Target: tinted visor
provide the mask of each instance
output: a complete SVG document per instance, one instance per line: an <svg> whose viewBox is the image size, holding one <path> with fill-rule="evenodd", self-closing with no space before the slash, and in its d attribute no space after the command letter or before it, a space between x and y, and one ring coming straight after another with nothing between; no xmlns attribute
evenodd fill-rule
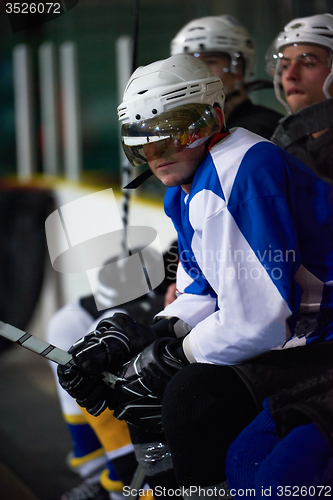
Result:
<svg viewBox="0 0 333 500"><path fill-rule="evenodd" d="M176 107L153 118L133 123L124 124L121 129L121 138L124 151L128 159L133 166L137 166L146 163L163 155L168 155L201 145L219 129L219 120L214 108L209 105L197 103L193 103Z"/></svg>

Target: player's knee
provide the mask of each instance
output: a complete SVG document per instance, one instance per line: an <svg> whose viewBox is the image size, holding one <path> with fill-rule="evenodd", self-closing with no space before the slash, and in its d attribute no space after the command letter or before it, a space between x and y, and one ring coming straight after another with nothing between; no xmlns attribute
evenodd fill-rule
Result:
<svg viewBox="0 0 333 500"><path fill-rule="evenodd" d="M70 303L58 310L52 317L49 322L46 335L48 342L66 350L79 338L86 334L93 319L78 303Z"/></svg>
<svg viewBox="0 0 333 500"><path fill-rule="evenodd" d="M204 397L200 389L201 375L201 369L202 365L198 364L190 364L182 369L174 375L168 384L164 395L163 402L162 415L163 427L170 428L170 427L174 421L177 426L187 425L187 420L192 418L198 403L198 394L200 394L200 398Z"/></svg>

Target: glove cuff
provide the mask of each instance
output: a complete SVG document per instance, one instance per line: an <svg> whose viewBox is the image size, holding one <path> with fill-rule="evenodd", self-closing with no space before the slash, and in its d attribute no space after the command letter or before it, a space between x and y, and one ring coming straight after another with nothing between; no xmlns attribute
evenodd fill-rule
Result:
<svg viewBox="0 0 333 500"><path fill-rule="evenodd" d="M179 369L183 368L188 363L184 362L176 355L177 349L181 349L181 345L182 339L171 340L168 338L162 338L157 340L145 349L139 356L137 360L139 372L141 372L144 376L145 381L154 394L163 395L165 388L169 381Z"/></svg>
<svg viewBox="0 0 333 500"><path fill-rule="evenodd" d="M191 326L186 323L182 320L176 317L169 317L157 316L151 328L156 334L160 338L164 337L177 338L182 338L188 334L192 330Z"/></svg>

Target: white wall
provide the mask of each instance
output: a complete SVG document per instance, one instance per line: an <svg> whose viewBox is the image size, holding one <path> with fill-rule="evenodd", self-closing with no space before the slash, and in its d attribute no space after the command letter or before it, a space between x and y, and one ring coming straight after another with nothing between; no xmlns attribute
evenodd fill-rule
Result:
<svg viewBox="0 0 333 500"><path fill-rule="evenodd" d="M85 295L90 295L92 291L86 272L76 273L59 273L52 268L50 259L48 259L45 280L40 300L33 319L29 327L28 332L45 339L45 333L47 324L50 318L58 308L66 303L74 301ZM159 205L133 196L130 200L129 211L129 226L147 226L153 228L157 231L158 237L163 251L167 250L170 243L176 239L176 233L170 219L164 214L162 201ZM97 197L102 205L108 199L103 197L103 192L99 190L73 183L64 183L56 184L54 191L58 208L62 207L67 204L79 198L98 192L102 195ZM122 195L115 195L120 214L122 212Z"/></svg>

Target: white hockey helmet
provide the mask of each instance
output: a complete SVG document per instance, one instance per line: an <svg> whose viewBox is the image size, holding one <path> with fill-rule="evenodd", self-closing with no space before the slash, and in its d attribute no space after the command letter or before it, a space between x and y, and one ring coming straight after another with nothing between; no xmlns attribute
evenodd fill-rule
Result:
<svg viewBox="0 0 333 500"><path fill-rule="evenodd" d="M223 84L220 79L214 76L208 66L199 59L187 54L178 54L137 69L131 77L124 91L123 101L118 107L118 116L122 124L121 135L124 152L133 166L147 163L146 157L143 146L153 142L161 147L166 144L177 151L202 144L219 129L219 121L213 106L217 103L223 112L224 102Z"/></svg>
<svg viewBox="0 0 333 500"><path fill-rule="evenodd" d="M333 80L333 14L326 13L302 18L297 18L291 21L285 26L283 31L279 33L269 48L266 54L266 70L270 75L274 75L274 86L277 99L290 111L288 106L281 96L280 87L281 72L280 59L282 55L281 51L288 45L311 44L319 46L327 49L330 55L328 62L330 72L323 85L323 91L327 99L331 98L328 89Z"/></svg>
<svg viewBox="0 0 333 500"><path fill-rule="evenodd" d="M171 42L171 55L182 53L198 54L208 52L221 52L229 55L231 62L229 70L233 73L237 72L241 55L245 60L244 77L244 81L249 81L252 75L254 62L255 50L255 45L246 28L241 25L238 20L229 15L222 15L220 16L209 16L193 20L184 26L173 39Z"/></svg>

